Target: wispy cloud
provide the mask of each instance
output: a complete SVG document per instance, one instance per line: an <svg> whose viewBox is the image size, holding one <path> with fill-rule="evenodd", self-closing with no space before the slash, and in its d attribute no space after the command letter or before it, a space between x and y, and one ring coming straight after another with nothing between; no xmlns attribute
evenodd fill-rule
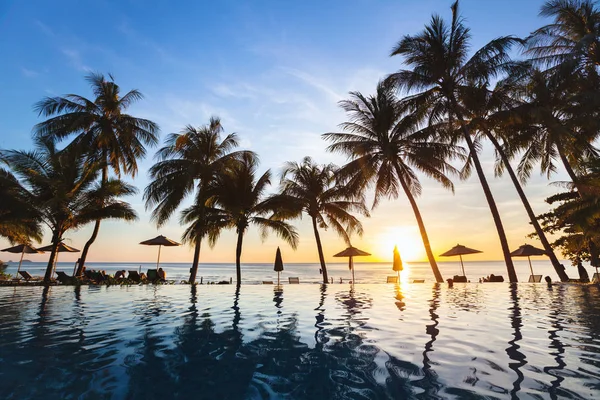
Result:
<svg viewBox="0 0 600 400"><path fill-rule="evenodd" d="M25 77L32 78L39 76L39 72L23 67L21 67L21 72Z"/></svg>
<svg viewBox="0 0 600 400"><path fill-rule="evenodd" d="M61 52L68 60L70 65L75 68L81 71L88 72L94 71L93 69L85 64L82 59L80 52L76 50L68 48L62 48Z"/></svg>

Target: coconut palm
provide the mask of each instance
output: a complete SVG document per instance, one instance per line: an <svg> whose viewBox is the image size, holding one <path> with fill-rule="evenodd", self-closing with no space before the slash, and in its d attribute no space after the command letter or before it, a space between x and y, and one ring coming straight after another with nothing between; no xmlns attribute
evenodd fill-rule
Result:
<svg viewBox="0 0 600 400"><path fill-rule="evenodd" d="M513 148L520 147L513 143L515 138L514 126L515 112L522 104L522 100L514 97L514 82L520 78L516 77L504 80L498 83L493 89L488 89L487 84L465 93L461 96L461 102L465 107L469 127L472 131L477 132L492 143L496 152L496 175L501 176L503 172L507 172L531 221L536 233L561 280L568 281L568 277L563 266L556 256L526 196L515 171L511 165L509 155L514 152Z"/></svg>
<svg viewBox="0 0 600 400"><path fill-rule="evenodd" d="M276 219L301 217L304 212L311 218L314 233L323 277L323 283L328 284L328 276L318 227L326 229L330 227L344 239L346 243L350 244L350 235L354 232L362 235L362 223L350 212L357 212L366 216L370 215L364 203L364 197L343 182L336 181L337 166L332 164L318 165L309 157L305 157L301 163L287 161L281 174L281 189L280 206L275 214Z"/></svg>
<svg viewBox="0 0 600 400"><path fill-rule="evenodd" d="M33 240L40 242L42 237L42 231L40 222L40 218L34 207L27 202L27 198L23 189L14 176L10 171L0 168L0 236L4 237L12 243L29 243Z"/></svg>
<svg viewBox="0 0 600 400"><path fill-rule="evenodd" d="M75 229L93 221L111 218L131 221L138 218L129 204L118 200L119 197L134 194L135 188L117 179L109 179L103 184L96 182L101 168L101 162L89 163L81 154L78 146L68 146L59 152L52 141L39 139L36 151L3 151L2 156L20 181L24 195L29 204L34 204L42 220L52 232L52 249L44 278L46 282L50 281L56 260L56 250L64 235L68 230Z"/></svg>
<svg viewBox="0 0 600 400"><path fill-rule="evenodd" d="M343 173L355 177L363 190L370 186L374 186L374 208L382 197L397 198L401 189L410 202L419 227L426 253L437 282L443 282L442 276L436 263L422 217L415 198L421 194L421 185L415 170L435 179L445 187L453 190L453 184L447 176L448 172L459 174L447 160L463 157L463 152L454 145L441 142L418 130L418 120L411 114L406 114L399 104L390 85L380 82L377 87L376 95L367 97L359 92L350 92L351 100L340 101L340 106L348 113L349 121L339 125L345 133L327 133L322 136L333 144L328 147L329 151L342 153L351 158L350 162L342 168Z"/></svg>
<svg viewBox="0 0 600 400"><path fill-rule="evenodd" d="M233 162L240 159L247 151L233 151L238 145L236 134L232 133L221 140L223 129L219 118L211 117L209 124L196 128L190 125L186 126L179 134L170 134L167 138L164 146L156 153L157 163L150 168L151 183L145 189L144 197L147 209L153 208L152 219L160 226L164 225L188 195L193 195L193 204L182 211L180 222L189 225L182 238L186 242L194 245L194 255L189 282L194 284L197 272L202 240L208 236L210 246L214 245L220 229L225 226L220 215L207 203L213 194L215 178Z"/></svg>
<svg viewBox="0 0 600 400"><path fill-rule="evenodd" d="M405 64L412 69L404 69L390 75L387 80L410 95L403 101L416 110L425 109L430 123L435 123L447 117L460 128L459 133L461 138L466 141L472 162L475 168L495 223L510 281L516 282L517 278L501 218L480 162L473 136L465 118L466 111L460 101L461 93L499 76L504 72L512 70L514 66L509 57L510 48L520 41L512 36L500 37L491 41L468 58L470 35L469 30L464 24L458 12L458 0L452 6L452 19L449 25L441 16L434 15L424 31L414 36L407 35L402 38L392 51L391 56L401 55Z"/></svg>
<svg viewBox="0 0 600 400"><path fill-rule="evenodd" d="M123 174L134 176L137 172L137 161L146 155L146 146L153 146L157 144L158 126L152 121L126 114L126 110L133 104L144 97L138 90L132 90L123 95L119 86L110 74L107 78L102 74L92 73L85 77L92 89L95 98L91 100L79 95L69 94L63 97L46 97L35 105L35 110L42 116L51 118L35 126L33 133L39 137L59 141L72 137L75 143L87 150L86 158L92 162L101 161L101 181L104 185L108 180L109 168L119 177ZM80 267L77 274L81 274L89 249L97 237L101 221L97 220L90 238L82 250Z"/></svg>
<svg viewBox="0 0 600 400"><path fill-rule="evenodd" d="M589 0L551 0L545 2L540 11L540 16L554 18L553 22L536 30L526 40L526 53L539 65L548 66L565 77L574 70L579 70L593 80L598 80L598 73L597 69L600 65L600 12L595 1Z"/></svg>
<svg viewBox="0 0 600 400"><path fill-rule="evenodd" d="M225 221L228 228L235 228L237 234L236 257L236 273L237 283L241 284L241 255L244 235L250 224L258 226L261 230L261 236L265 238L269 230L274 231L293 248L297 248L298 235L295 229L284 221L266 217L268 215L276 213L280 202L275 195L268 198L264 194L271 181L271 173L269 169L256 180L256 170L259 160L251 153L246 153L239 162L233 163L214 181L214 195L209 202L222 213L221 221Z"/></svg>
<svg viewBox="0 0 600 400"><path fill-rule="evenodd" d="M560 161L574 184L578 183L577 168L580 160L597 156L597 152L592 143L598 133L594 126L594 116L582 111L582 103L586 101L586 96L581 97L581 93L574 94L570 84L556 75L549 76L541 71L535 70L529 74L528 79L516 86L517 97L521 99L520 105L511 109L505 127L513 130L513 152L524 151L517 169L522 180L528 179L535 164L539 162L542 172L549 176L557 170L556 161Z"/></svg>

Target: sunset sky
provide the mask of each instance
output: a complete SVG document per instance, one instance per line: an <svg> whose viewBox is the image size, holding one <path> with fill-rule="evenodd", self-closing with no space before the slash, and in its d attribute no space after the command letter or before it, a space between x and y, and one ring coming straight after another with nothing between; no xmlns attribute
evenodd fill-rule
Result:
<svg viewBox="0 0 600 400"><path fill-rule="evenodd" d="M243 147L259 153L262 171L270 167L277 177L284 162L310 156L320 163L344 163L344 158L326 153L320 134L336 130L346 117L336 104L352 90L372 94L379 79L401 67L400 57L389 58L390 49L404 34L417 34L436 12L449 19L451 0L259 1L163 1L149 2L138 0L79 2L7 1L0 2L0 149L31 149L31 127L39 121L31 106L43 97L75 93L91 98L92 94L83 78L90 71L113 74L123 91L138 88L146 97L129 111L134 115L151 119L161 126L161 141L168 133L180 131L186 124L204 125L212 114L220 117L227 133L237 132ZM423 176L423 192L418 202L436 255L459 243L484 251L468 258L472 260L500 260L500 246L488 206L476 176L464 181L455 180L455 195ZM416 221L406 198L381 202L369 218L363 218L365 236L353 238L353 244L374 254L360 261L390 261L394 244L398 244L404 260L425 260ZM103 222L99 237L90 252L89 261L155 261L156 250L137 244L160 233L178 241L184 229L177 224L177 216L159 230L151 223L140 194L130 199L139 215L138 223ZM500 35L512 34L523 37L546 22L536 15L543 0L462 0L462 13L473 34L473 49ZM525 236L533 231L510 180L493 176L494 152L486 145L482 159L505 226L511 250L526 242L540 246ZM281 245L286 262L316 262L318 258L310 220L294 221L301 235L300 247L294 252L273 234L262 243L255 228L249 227L242 257L242 262L271 262L277 245ZM550 183L567 179L562 170L548 180L536 172L525 189L537 214L548 210L543 199L559 190ZM235 232L224 232L215 249L203 248L200 262L234 262ZM192 262L192 249L185 246L163 250L163 261ZM321 233L327 259L344 247L344 243L331 232ZM139 163L140 174L132 181L142 192L148 182L147 171L152 162L155 149L149 149L149 157ZM91 226L66 233L67 243L81 249L91 233ZM61 255L60 261L76 260L77 254ZM47 260L47 254L28 258L38 261ZM12 255L0 254L0 259L9 260ZM0 240L0 249L9 245L5 240ZM43 244L50 243L47 234Z"/></svg>

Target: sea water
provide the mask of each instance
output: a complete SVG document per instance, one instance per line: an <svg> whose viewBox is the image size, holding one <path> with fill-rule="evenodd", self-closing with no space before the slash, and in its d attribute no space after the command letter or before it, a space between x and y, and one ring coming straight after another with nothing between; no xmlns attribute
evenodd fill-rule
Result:
<svg viewBox="0 0 600 400"><path fill-rule="evenodd" d="M600 399L600 290L593 285L505 283L421 284L403 283L399 284L267 285L226 285L42 286L0 287L0 399L412 399Z"/></svg>

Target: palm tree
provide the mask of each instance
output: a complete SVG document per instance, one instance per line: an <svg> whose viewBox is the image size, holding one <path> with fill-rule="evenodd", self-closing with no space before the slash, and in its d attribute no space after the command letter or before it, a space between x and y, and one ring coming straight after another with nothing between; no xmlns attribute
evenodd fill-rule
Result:
<svg viewBox="0 0 600 400"><path fill-rule="evenodd" d="M582 72L597 83L598 75L597 69L600 65L600 12L595 1L589 0L551 0L545 2L540 11L540 16L554 18L553 22L534 31L526 40L526 54L532 57L533 61L540 65L548 66L567 77L574 70Z"/></svg>
<svg viewBox="0 0 600 400"><path fill-rule="evenodd" d="M492 143L495 149L497 158L496 175L501 176L504 170L506 170L522 202L530 221L561 281L569 281L564 267L558 260L524 192L516 173L510 163L508 148L517 146L508 144L514 140L514 133L511 125L515 118L515 111L521 104L521 100L514 97L513 78L498 83L493 90L488 90L487 85L463 94L461 100L468 112L469 126L472 130L480 133Z"/></svg>
<svg viewBox="0 0 600 400"><path fill-rule="evenodd" d="M39 137L59 141L74 136L73 142L87 150L86 158L92 162L101 161L101 182L103 186L108 180L109 168L120 178L122 172L133 177L137 172L137 160L143 158L147 152L145 146L155 146L158 141L157 136L159 129L155 123L149 120L135 117L125 113L130 106L144 97L138 90L132 90L122 96L120 88L110 74L107 80L103 74L92 73L85 77L90 85L95 96L93 100L74 94L69 94L63 97L46 97L35 105L35 109L41 116L52 117L34 127L34 134ZM97 237L101 221L97 220L90 238L83 248L78 274L82 273L89 249Z"/></svg>
<svg viewBox="0 0 600 400"><path fill-rule="evenodd" d="M507 119L509 123L504 125L515 132L512 137L513 143L513 153L524 151L517 169L522 180L528 179L535 163L540 162L541 169L548 177L557 170L555 161L560 160L573 183L577 186L578 176L576 170L581 159L597 157L597 152L592 143L598 133L587 120L595 118L591 115L582 112L579 105L584 99L573 93L572 88L568 83L556 75L549 76L541 71L533 70L525 81L516 86L517 96L521 99L521 103L510 111L510 115Z"/></svg>
<svg viewBox="0 0 600 400"><path fill-rule="evenodd" d="M273 230L294 249L297 247L298 235L292 226L283 221L266 217L269 214L273 214L277 212L280 202L277 195L265 198L265 191L271 182L271 173L269 169L256 180L256 170L258 163L257 157L250 153L246 153L239 162L233 164L217 177L214 184L214 195L208 203L217 207L222 214L222 220L231 228L235 228L237 234L236 257L236 273L237 283L241 284L241 257L244 234L251 223L261 228L262 238L266 237L268 230Z"/></svg>
<svg viewBox="0 0 600 400"><path fill-rule="evenodd" d="M10 171L0 168L0 236L4 237L12 243L29 243L33 240L40 242L42 238L42 233L40 217L33 206L27 202L27 198L23 189L14 176Z"/></svg>
<svg viewBox="0 0 600 400"><path fill-rule="evenodd" d="M222 141L220 134L224 131L219 118L211 117L209 124L198 128L188 125L178 134L173 133L168 136L163 147L156 153L157 163L150 168L150 176L152 180L145 190L144 197L147 209L154 207L151 218L160 226L164 225L187 196L193 195L193 204L182 211L180 222L189 225L183 236L183 240L194 245L194 255L189 282L194 284L196 277L202 240L208 236L210 245L214 245L220 229L224 227L219 214L207 203L213 194L215 180L229 165L242 157L247 151L233 151L238 145L236 133L229 134Z"/></svg>
<svg viewBox="0 0 600 400"><path fill-rule="evenodd" d="M458 12L458 0L452 6L452 19L449 26L441 17L434 15L424 31L415 36L405 35L392 50L391 56L399 55L404 58L404 63L413 69L400 70L388 76L388 81L394 84L397 88L411 94L402 101L414 109L427 111L430 123L435 123L446 117L459 126L459 134L467 143L472 161L477 173L496 226L510 282L516 282L517 278L501 219L494 199L485 176L470 129L465 118L466 110L460 102L461 93L490 80L504 72L513 68L514 64L510 60L509 51L512 46L520 41L516 38L508 36L495 39L485 45L468 58L470 34L469 29L465 27Z"/></svg>
<svg viewBox="0 0 600 400"><path fill-rule="evenodd" d="M78 228L90 222L110 218L131 221L138 218L128 203L117 200L118 197L134 194L135 188L117 179L108 179L103 185L96 182L101 168L101 163L91 163L85 160L77 146L68 146L59 152L52 141L39 139L36 151L3 151L2 156L20 180L23 192L29 204L34 204L42 220L52 231L52 249L44 280L48 283L52 277L59 243L63 240L63 235L69 230Z"/></svg>
<svg viewBox="0 0 600 400"><path fill-rule="evenodd" d="M362 235L362 225L358 219L349 212L356 212L368 216L368 210L364 203L364 197L351 189L350 186L336 180L337 167L333 164L321 165L316 164L310 157L305 157L301 163L293 162L287 162L281 174L281 188L280 207L274 215L276 219L301 217L302 213L306 213L311 219L317 247L323 278L323 283L328 284L328 275L318 228L325 228L331 227L350 245L350 235L354 232Z"/></svg>
<svg viewBox="0 0 600 400"><path fill-rule="evenodd" d="M418 130L418 120L411 114L406 114L399 104L390 85L380 82L375 96L366 97L359 92L350 92L351 100L340 101L340 106L349 114L349 121L339 125L345 133L327 133L322 136L327 140L334 143L327 148L333 152L339 152L348 156L352 160L342 168L344 175L354 176L362 188L373 186L375 191L373 207L377 205L382 196L397 198L400 188L408 198L416 218L428 259L437 282L444 282L433 254L423 220L415 199L421 192L421 185L417 176L415 169L437 180L445 187L453 190L453 184L446 175L447 172L459 173L446 160L460 158L464 155L456 146L438 141Z"/></svg>

